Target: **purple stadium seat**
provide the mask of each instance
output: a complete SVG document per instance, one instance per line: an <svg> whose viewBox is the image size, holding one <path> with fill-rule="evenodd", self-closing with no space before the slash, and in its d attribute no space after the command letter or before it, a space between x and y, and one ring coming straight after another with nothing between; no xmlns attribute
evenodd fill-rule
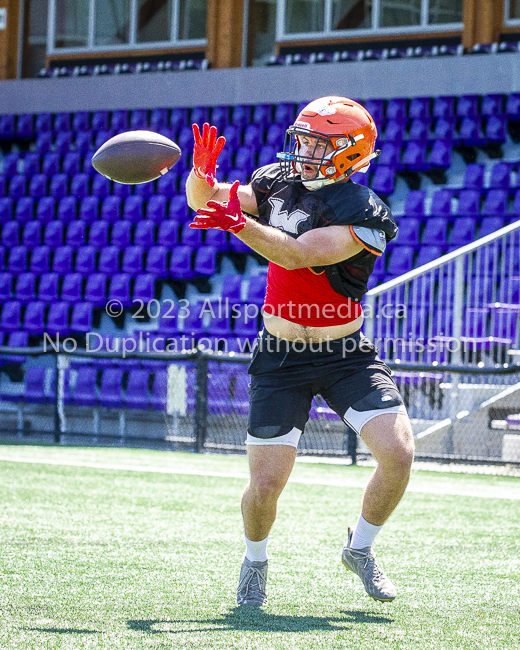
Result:
<svg viewBox="0 0 520 650"><path fill-rule="evenodd" d="M36 122L35 126L37 133L48 133L52 131L52 115L49 113L39 113L36 117Z"/></svg>
<svg viewBox="0 0 520 650"><path fill-rule="evenodd" d="M108 196L103 200L101 210L101 219L102 219L111 223L115 222L119 220L121 215L121 199L116 196Z"/></svg>
<svg viewBox="0 0 520 650"><path fill-rule="evenodd" d="M373 176L371 184L372 188L375 192L384 196L391 194L394 190L395 175L395 171L391 168L383 166L378 166Z"/></svg>
<svg viewBox="0 0 520 650"><path fill-rule="evenodd" d="M482 189L484 184L484 179L485 165L475 163L471 163L466 166L464 181L464 187L468 189Z"/></svg>
<svg viewBox="0 0 520 650"><path fill-rule="evenodd" d="M411 141L406 146L401 161L403 166L407 169L413 171L426 171L430 169L431 165L426 160L426 143Z"/></svg>
<svg viewBox="0 0 520 650"><path fill-rule="evenodd" d="M173 108L171 111L169 124L170 128L176 131L185 126L189 124L189 108Z"/></svg>
<svg viewBox="0 0 520 650"><path fill-rule="evenodd" d="M143 274L136 275L132 298L135 299L142 300L146 304L150 302L155 296L155 277L151 274Z"/></svg>
<svg viewBox="0 0 520 650"><path fill-rule="evenodd" d="M463 117L459 126L458 133L455 138L455 142L471 146L480 146L486 143L482 130L482 118L478 117Z"/></svg>
<svg viewBox="0 0 520 650"><path fill-rule="evenodd" d="M179 225L177 221L171 219L163 221L159 224L157 238L157 244L161 246L170 247L170 248L178 244L178 237Z"/></svg>
<svg viewBox="0 0 520 650"><path fill-rule="evenodd" d="M176 195L178 196L173 197L170 203L169 216L170 219L174 219L182 223L190 219L189 213L189 209L185 197L181 195Z"/></svg>
<svg viewBox="0 0 520 650"><path fill-rule="evenodd" d="M40 173L41 167L41 160L40 156L36 153L27 153L24 158L24 175L27 177Z"/></svg>
<svg viewBox="0 0 520 650"><path fill-rule="evenodd" d="M476 239L476 223L474 219L470 217L462 217L455 220L452 228L448 236L447 241L448 244L453 245L462 246L470 243Z"/></svg>
<svg viewBox="0 0 520 650"><path fill-rule="evenodd" d="M421 119L414 119L410 127L409 132L409 140L412 141L425 142L429 140L430 136L431 123L429 120Z"/></svg>
<svg viewBox="0 0 520 650"><path fill-rule="evenodd" d="M507 214L508 198L508 194L507 190L501 189L493 189L488 192L482 207L482 214L488 216L501 216Z"/></svg>
<svg viewBox="0 0 520 650"><path fill-rule="evenodd" d="M115 222L112 228L110 241L111 245L115 246L121 249L125 249L126 247L130 246L131 240L131 224L126 221Z"/></svg>
<svg viewBox="0 0 520 650"><path fill-rule="evenodd" d="M67 223L74 221L77 217L77 203L76 199L72 196L66 196L58 201L57 217L61 221Z"/></svg>
<svg viewBox="0 0 520 650"><path fill-rule="evenodd" d="M248 185L250 178L250 173L244 170L233 169L228 172L227 177L227 183L234 183L237 179L241 185Z"/></svg>
<svg viewBox="0 0 520 650"><path fill-rule="evenodd" d="M480 226L479 235L479 239L498 230L505 226L505 218L498 216L491 216L483 218Z"/></svg>
<svg viewBox="0 0 520 650"><path fill-rule="evenodd" d="M453 119L449 119L439 118L434 123L431 136L433 140L440 141L450 142L454 139L455 126L455 122Z"/></svg>
<svg viewBox="0 0 520 650"><path fill-rule="evenodd" d="M110 128L115 131L122 132L128 130L129 111L125 110L116 110L112 112L110 123Z"/></svg>
<svg viewBox="0 0 520 650"><path fill-rule="evenodd" d="M78 111L73 114L72 121L72 130L76 132L79 131L88 131L90 128L90 113L86 111Z"/></svg>
<svg viewBox="0 0 520 650"><path fill-rule="evenodd" d="M170 273L173 278L178 279L189 279L193 277L194 273L191 264L191 260L193 249L193 247L183 245L175 247L172 253L170 263Z"/></svg>
<svg viewBox="0 0 520 650"><path fill-rule="evenodd" d="M5 272L0 272L0 305L13 298L13 274Z"/></svg>
<svg viewBox="0 0 520 650"><path fill-rule="evenodd" d="M462 190L459 195L457 214L461 216L479 215L480 211L481 193L477 190Z"/></svg>
<svg viewBox="0 0 520 650"><path fill-rule="evenodd" d="M169 275L167 262L168 254L167 248L164 246L152 246L148 251L147 255L145 271L159 278L167 278Z"/></svg>
<svg viewBox="0 0 520 650"><path fill-rule="evenodd" d="M18 174L18 169L19 155L15 153L10 153L4 156L3 163L3 168L2 173L4 177L11 177Z"/></svg>
<svg viewBox="0 0 520 650"><path fill-rule="evenodd" d="M181 232L181 244L197 248L202 245L202 229L194 229L189 227L189 223L185 223L182 227Z"/></svg>
<svg viewBox="0 0 520 650"><path fill-rule="evenodd" d="M125 199L123 213L124 219L132 223L137 223L143 219L143 198L140 196L132 195Z"/></svg>
<svg viewBox="0 0 520 650"><path fill-rule="evenodd" d="M2 234L1 241L2 245L7 248L11 248L20 244L20 225L15 221L9 221L3 224L2 230Z"/></svg>
<svg viewBox="0 0 520 650"><path fill-rule="evenodd" d="M190 305L189 313L183 318L182 328L185 335L197 337L204 333L203 318L203 303L195 303Z"/></svg>
<svg viewBox="0 0 520 650"><path fill-rule="evenodd" d="M14 115L0 115L0 140L12 140L15 135L15 119Z"/></svg>
<svg viewBox="0 0 520 650"><path fill-rule="evenodd" d="M70 273L73 269L72 258L73 260L73 250L71 246L66 245L57 247L54 251L52 269L55 272L62 274Z"/></svg>
<svg viewBox="0 0 520 650"><path fill-rule="evenodd" d="M451 96L440 96L434 98L432 110L432 116L440 118L448 118L454 116L455 112L454 110L455 106L455 98Z"/></svg>
<svg viewBox="0 0 520 650"><path fill-rule="evenodd" d="M39 366L30 366L26 369L25 378L25 388L23 397L24 401L32 403L39 403L43 404L51 401L54 395L54 370L51 371L52 377L50 384L50 393L48 396L45 391L46 383L47 368Z"/></svg>
<svg viewBox="0 0 520 650"><path fill-rule="evenodd" d="M115 182L113 183L112 192L113 195L122 199L123 200L127 199L131 194L131 186L127 184L123 184Z"/></svg>
<svg viewBox="0 0 520 650"><path fill-rule="evenodd" d="M93 148L92 137L92 133L89 131L81 131L76 134L75 139L75 153L79 156L80 154L85 155L89 153ZM69 155L70 151L69 153L65 153L65 157Z"/></svg>
<svg viewBox="0 0 520 650"><path fill-rule="evenodd" d="M81 221L77 220L68 224L67 228L66 239L66 244L71 246L74 248L78 248L86 244L86 224Z"/></svg>
<svg viewBox="0 0 520 650"><path fill-rule="evenodd" d="M249 303L255 304L259 306L263 305L265 297L267 283L266 274L259 274L251 277L248 285L246 302Z"/></svg>
<svg viewBox="0 0 520 650"><path fill-rule="evenodd" d="M253 106L252 117L252 123L261 125L266 126L272 122L272 104L258 104Z"/></svg>
<svg viewBox="0 0 520 650"><path fill-rule="evenodd" d="M112 129L108 130L103 130L94 132L94 149L96 150L102 146L106 142L115 135L115 131Z"/></svg>
<svg viewBox="0 0 520 650"><path fill-rule="evenodd" d="M241 144L240 139L240 132L239 127L234 124L228 124L223 130L222 134L226 139L227 146L234 151Z"/></svg>
<svg viewBox="0 0 520 650"><path fill-rule="evenodd" d="M21 328L21 303L18 301L9 301L3 304L0 325L0 330L9 332L14 331L19 331Z"/></svg>
<svg viewBox="0 0 520 650"><path fill-rule="evenodd" d="M511 187L511 164L504 162L499 162L494 165L492 169L491 174L489 185L490 188L503 188L505 189Z"/></svg>
<svg viewBox="0 0 520 650"><path fill-rule="evenodd" d="M78 302L82 300L82 275L78 273L67 273L63 279L61 294L61 300L68 302Z"/></svg>
<svg viewBox="0 0 520 650"><path fill-rule="evenodd" d="M28 347L29 337L29 333L21 331L19 332L12 332L7 335L7 345L10 347ZM4 361L11 363L16 363L20 364L25 363L27 357L16 355L9 355L7 356L3 356ZM6 399L4 395L3 399Z"/></svg>
<svg viewBox="0 0 520 650"><path fill-rule="evenodd" d="M400 121L395 120L388 121L384 130L380 135L380 141L398 143L402 142L404 135L404 126Z"/></svg>
<svg viewBox="0 0 520 650"><path fill-rule="evenodd" d="M177 143L182 151L190 150L193 146L193 132L191 126L185 126L180 129L177 139Z"/></svg>
<svg viewBox="0 0 520 650"><path fill-rule="evenodd" d="M31 114L22 114L18 116L16 128L16 137L23 139L34 138L34 116Z"/></svg>
<svg viewBox="0 0 520 650"><path fill-rule="evenodd" d="M128 246L124 251L122 265L122 271L132 276L134 276L143 271L143 258L144 252L141 246L133 245L135 246Z"/></svg>
<svg viewBox="0 0 520 650"><path fill-rule="evenodd" d="M409 107L408 115L410 119L415 120L417 119L422 120L429 120L430 116L431 102L431 97L416 97L411 99Z"/></svg>
<svg viewBox="0 0 520 650"><path fill-rule="evenodd" d="M256 166L255 163L255 149L260 147L255 145L255 147L251 147L244 146L239 148L236 153L235 160L235 168L238 169L247 171L248 173L252 173Z"/></svg>
<svg viewBox="0 0 520 650"><path fill-rule="evenodd" d="M133 369L129 371L126 392L124 399L124 403L127 408L146 409L150 408L149 383L151 371L140 369Z"/></svg>
<svg viewBox="0 0 520 650"><path fill-rule="evenodd" d="M71 181L70 188L70 195L78 199L82 199L89 195L89 188L90 180L88 174L84 173L78 173L73 176Z"/></svg>
<svg viewBox="0 0 520 650"><path fill-rule="evenodd" d="M87 333L92 329L93 306L87 302L81 302L74 305L71 316L71 323L70 327L72 332Z"/></svg>
<svg viewBox="0 0 520 650"><path fill-rule="evenodd" d="M46 331L53 335L58 334L62 336L70 333L69 322L70 305L65 302L58 302L50 305L47 317L46 327Z"/></svg>
<svg viewBox="0 0 520 650"><path fill-rule="evenodd" d="M99 396L99 401L103 406L110 407L117 407L121 408L123 405L122 380L123 382L123 370L119 368L108 368L103 371Z"/></svg>
<svg viewBox="0 0 520 650"><path fill-rule="evenodd" d="M42 163L42 174L45 176L50 177L56 174L60 173L61 161L61 156L57 153L51 152L44 155Z"/></svg>
<svg viewBox="0 0 520 650"><path fill-rule="evenodd" d="M250 311L243 309L245 310L240 310L238 317L234 318L232 313L233 332L235 337L253 337L257 335L258 331L258 318L253 316Z"/></svg>
<svg viewBox="0 0 520 650"><path fill-rule="evenodd" d="M444 217L429 217L426 221L421 237L421 244L430 244L433 242L440 242L444 243L446 239L448 223L448 219Z"/></svg>
<svg viewBox="0 0 520 650"><path fill-rule="evenodd" d="M9 258L7 266L7 270L11 272L16 274L21 273L27 270L27 247L18 245L11 248L9 252Z"/></svg>
<svg viewBox="0 0 520 650"><path fill-rule="evenodd" d="M168 198L176 197L177 191L177 187L178 179L173 173L169 173L159 178L157 182L157 186L156 190L158 195L161 195Z"/></svg>
<svg viewBox="0 0 520 650"><path fill-rule="evenodd" d="M293 123L295 118L295 105L291 103L280 103L275 105L273 121L286 127Z"/></svg>
<svg viewBox="0 0 520 650"><path fill-rule="evenodd" d="M197 106L192 108L190 116L190 122L198 124L200 128L205 122L210 122L210 107L206 106Z"/></svg>
<svg viewBox="0 0 520 650"><path fill-rule="evenodd" d="M128 308L132 306L130 287L131 276L126 273L115 273L110 277L108 295L110 300L116 300L120 302L124 308Z"/></svg>
<svg viewBox="0 0 520 650"><path fill-rule="evenodd" d="M146 248L148 248L155 244L155 223L148 219L146 219L139 222L136 226L134 236L134 244ZM115 224L112 233L114 233L115 227L120 224ZM128 222L119 222L122 224L126 224ZM119 247L124 247L118 244L117 244Z"/></svg>
<svg viewBox="0 0 520 650"><path fill-rule="evenodd" d="M403 98L393 98L388 100L386 110L386 120L394 120L398 121L402 124L406 121L407 117L407 99Z"/></svg>
<svg viewBox="0 0 520 650"><path fill-rule="evenodd" d="M494 115L489 117L484 129L484 136L487 141L493 143L504 143L506 140L506 132L507 126L506 117Z"/></svg>
<svg viewBox="0 0 520 650"><path fill-rule="evenodd" d="M263 167L263 166L271 164L276 161L276 156L277 150L273 146L269 145L265 145L260 149L258 159L258 167Z"/></svg>
<svg viewBox="0 0 520 650"><path fill-rule="evenodd" d="M266 145L274 147L278 151L282 150L286 130L283 125L277 124L270 124L267 128L265 141ZM275 162L277 158L275 158L270 162Z"/></svg>
<svg viewBox="0 0 520 650"><path fill-rule="evenodd" d="M96 380L98 372L96 368L86 367L79 372L78 371L74 392L71 400L74 404L84 406L95 406L98 404L97 391L97 384Z"/></svg>
<svg viewBox="0 0 520 650"><path fill-rule="evenodd" d="M116 246L110 245L102 249L100 253L98 265L98 271L110 275L119 272L120 264L120 250Z"/></svg>
<svg viewBox="0 0 520 650"><path fill-rule="evenodd" d="M34 199L30 197L21 197L17 202L15 210L15 219L20 222L24 223L32 220L34 213Z"/></svg>
<svg viewBox="0 0 520 650"><path fill-rule="evenodd" d="M51 151L52 145L52 135L49 131L48 133L42 133L37 136L36 143L36 152L41 155L47 154Z"/></svg>
<svg viewBox="0 0 520 650"><path fill-rule="evenodd" d="M251 119L251 113L252 107L249 105L240 104L233 107L232 110L230 123L237 125L240 128L245 128L246 125L250 123Z"/></svg>
<svg viewBox="0 0 520 650"><path fill-rule="evenodd" d="M415 268L419 268L419 267L432 261L436 260L442 256L443 250L441 246L436 246L422 245L417 255L415 262Z"/></svg>
<svg viewBox="0 0 520 650"><path fill-rule="evenodd" d="M53 221L47 223L45 227L44 234L44 244L52 249L58 248L59 246L63 245L64 237L64 226L62 222L58 221Z"/></svg>
<svg viewBox="0 0 520 650"><path fill-rule="evenodd" d="M109 223L100 220L95 222L90 226L88 238L88 244L99 250L108 245L108 231ZM114 224L119 226L119 221L118 224Z"/></svg>
<svg viewBox="0 0 520 650"><path fill-rule="evenodd" d="M413 190L409 191L406 197L405 206L404 212L406 216L410 217L417 216L425 216L425 199L426 195L425 191L419 190Z"/></svg>
<svg viewBox="0 0 520 650"><path fill-rule="evenodd" d="M153 408L159 410L165 410L167 399L167 384L168 382L166 370L160 370L155 372L154 376L152 389L150 399L150 403Z"/></svg>
<svg viewBox="0 0 520 650"><path fill-rule="evenodd" d="M50 256L51 250L49 246L43 245L33 249L32 253L31 253L30 270L35 273L40 274L47 273L50 269Z"/></svg>
<svg viewBox="0 0 520 650"><path fill-rule="evenodd" d="M74 176L80 173L81 163L81 155L77 152L69 152L64 156L62 166L62 170L68 177L73 179ZM73 186L71 184L71 193L74 194Z"/></svg>
<svg viewBox="0 0 520 650"><path fill-rule="evenodd" d="M68 132L62 132L57 134L54 144L54 148L56 152L61 155L64 155L69 152L72 148L72 133Z"/></svg>
<svg viewBox="0 0 520 650"><path fill-rule="evenodd" d="M259 149L263 144L264 128L262 124L250 124L245 128L243 136L243 145L252 149Z"/></svg>
<svg viewBox="0 0 520 650"><path fill-rule="evenodd" d="M157 132L163 129L167 128L168 122L168 109L164 108L155 108L151 111L150 118L150 130Z"/></svg>
<svg viewBox="0 0 520 650"><path fill-rule="evenodd" d="M13 200L8 197L2 197L0 200L0 223L5 222L13 218Z"/></svg>
<svg viewBox="0 0 520 650"><path fill-rule="evenodd" d="M452 152L451 145L444 141L439 140L434 142L430 155L430 159L429 161L432 168L448 169L451 165L451 154Z"/></svg>
<svg viewBox="0 0 520 650"><path fill-rule="evenodd" d="M79 215L79 219L87 223L92 223L97 221L99 212L99 199L94 196L88 196L81 200L80 204Z"/></svg>
<svg viewBox="0 0 520 650"><path fill-rule="evenodd" d="M417 245L419 244L419 238L421 223L420 219L416 217L407 217L399 219L399 229L397 237L397 241L402 244Z"/></svg>
<svg viewBox="0 0 520 650"><path fill-rule="evenodd" d="M51 302L58 302L58 291L59 275L56 273L43 273L40 279L38 291L38 298L40 301Z"/></svg>
<svg viewBox="0 0 520 650"><path fill-rule="evenodd" d="M234 252L245 253L251 253L251 248L246 244L236 237L230 237L230 250Z"/></svg>
<svg viewBox="0 0 520 650"><path fill-rule="evenodd" d="M381 148L381 153L377 160L376 164L379 165L392 167L397 168L400 163L400 158L401 148L400 144L398 144L391 142L385 142Z"/></svg>
<svg viewBox="0 0 520 650"><path fill-rule="evenodd" d="M55 219L55 200L51 197L44 197L38 200L36 211L36 219L41 223L47 223Z"/></svg>
<svg viewBox="0 0 520 650"><path fill-rule="evenodd" d="M85 300L98 307L105 306L107 301L106 290L107 279L104 273L91 273L87 279L85 290Z"/></svg>
<svg viewBox="0 0 520 650"><path fill-rule="evenodd" d="M385 108L383 99L370 99L364 102L364 106L371 115L377 124L381 123L384 119Z"/></svg>
<svg viewBox="0 0 520 650"><path fill-rule="evenodd" d="M479 113L479 97L476 95L463 95L458 98L457 104L456 115L459 117L476 117Z"/></svg>
<svg viewBox="0 0 520 650"><path fill-rule="evenodd" d="M36 221L31 221L24 224L22 242L29 250L41 244L41 224Z"/></svg>
<svg viewBox="0 0 520 650"><path fill-rule="evenodd" d="M401 275L413 269L413 260L415 252L415 248L412 246L404 245L393 247L390 259L387 265L387 270L388 274L395 276Z"/></svg>
<svg viewBox="0 0 520 650"><path fill-rule="evenodd" d="M146 210L146 218L154 222L159 222L166 218L166 197L159 195L155 195L150 197L147 203Z"/></svg>
<svg viewBox="0 0 520 650"><path fill-rule="evenodd" d="M504 99L503 95L497 94L489 94L483 96L480 112L481 115L486 116L496 115L500 115L504 113Z"/></svg>
<svg viewBox="0 0 520 650"><path fill-rule="evenodd" d="M505 110L506 115L511 118L520 118L520 93L513 93L507 96Z"/></svg>
<svg viewBox="0 0 520 650"><path fill-rule="evenodd" d="M199 247L195 256L194 271L195 276L213 276L216 272L216 261L217 249L209 245Z"/></svg>
<svg viewBox="0 0 520 650"><path fill-rule="evenodd" d="M29 302L36 299L36 275L30 272L26 272L18 275L16 282L15 298L23 302Z"/></svg>
<svg viewBox="0 0 520 650"><path fill-rule="evenodd" d="M102 199L110 195L111 191L111 185L109 179L99 174L93 177L92 186L92 195L101 199Z"/></svg>
<svg viewBox="0 0 520 650"><path fill-rule="evenodd" d="M241 302L241 285L243 277L242 275L236 274L237 275L226 276L224 277L221 291L221 299L225 305L226 299L231 304L237 303Z"/></svg>
<svg viewBox="0 0 520 650"><path fill-rule="evenodd" d="M45 330L44 318L45 316L46 304L42 301L34 301L27 304L24 316L24 323L23 325L24 329L32 334L41 335ZM49 333L57 333L49 329ZM64 333L60 331L59 334Z"/></svg>
<svg viewBox="0 0 520 650"><path fill-rule="evenodd" d="M144 109L136 109L131 112L130 121L130 130L149 130L149 125L148 110Z"/></svg>
<svg viewBox="0 0 520 650"><path fill-rule="evenodd" d="M6 250L4 246L0 246L0 270L4 270L6 267L5 263L6 257Z"/></svg>
<svg viewBox="0 0 520 650"><path fill-rule="evenodd" d="M83 274L84 275L88 275L96 271L96 250L93 246L87 245L79 248L76 255L75 266L75 271Z"/></svg>
<svg viewBox="0 0 520 650"><path fill-rule="evenodd" d="M10 180L8 184L8 196L15 200L22 198L26 194L27 180L25 176L17 174L13 176Z"/></svg>
<svg viewBox="0 0 520 650"><path fill-rule="evenodd" d="M148 199L154 195L154 182L149 182L147 183L141 183L134 186L134 194L138 197L144 199Z"/></svg>
<svg viewBox="0 0 520 650"><path fill-rule="evenodd" d="M49 186L49 195L56 199L60 199L68 195L68 178L66 174L60 173L52 176Z"/></svg>
<svg viewBox="0 0 520 650"><path fill-rule="evenodd" d="M228 234L224 231L217 229L207 229L205 236L205 245L214 247L218 251L225 251L229 250Z"/></svg>

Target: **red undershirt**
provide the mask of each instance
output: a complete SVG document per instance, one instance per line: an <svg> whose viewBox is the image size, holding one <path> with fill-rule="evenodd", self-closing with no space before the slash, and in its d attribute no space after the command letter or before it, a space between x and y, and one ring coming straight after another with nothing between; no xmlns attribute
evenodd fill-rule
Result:
<svg viewBox="0 0 520 650"><path fill-rule="evenodd" d="M266 314L278 316L295 323L311 327L321 327L344 324L356 320L362 313L362 308L360 304L333 291L325 272L317 274L307 268L288 270L269 261L267 281L267 291L263 310Z"/></svg>

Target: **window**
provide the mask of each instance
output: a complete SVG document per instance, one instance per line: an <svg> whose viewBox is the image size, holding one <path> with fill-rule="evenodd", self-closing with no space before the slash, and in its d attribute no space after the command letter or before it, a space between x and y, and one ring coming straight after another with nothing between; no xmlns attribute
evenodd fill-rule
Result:
<svg viewBox="0 0 520 650"><path fill-rule="evenodd" d="M509 24L516 25L520 24L520 0L505 0L504 17L505 15L505 25Z"/></svg>
<svg viewBox="0 0 520 650"><path fill-rule="evenodd" d="M303 37L316 38L320 36L339 36L338 31L350 35L354 29L363 35L373 33L406 33L424 31L436 31L440 29L462 29L463 0L279 0L281 4L277 26L277 40ZM520 0L509 0L519 5Z"/></svg>
<svg viewBox="0 0 520 650"><path fill-rule="evenodd" d="M206 42L206 22L207 0L48 0L51 15L47 54L55 54L67 51L112 51L144 48L149 49L151 44L163 47L175 45L204 46Z"/></svg>

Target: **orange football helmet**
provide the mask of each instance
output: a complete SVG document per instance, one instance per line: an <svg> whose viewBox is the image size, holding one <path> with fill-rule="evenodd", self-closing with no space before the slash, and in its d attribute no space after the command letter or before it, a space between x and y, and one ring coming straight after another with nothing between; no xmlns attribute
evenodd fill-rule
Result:
<svg viewBox="0 0 520 650"><path fill-rule="evenodd" d="M370 165L370 161L379 155L380 151L375 149L377 130L373 119L366 109L355 101L344 97L328 96L313 101L300 112L292 126L287 130L284 151L277 154L285 179L302 183L309 189L313 190L346 178L357 171L366 172ZM300 155L302 136L316 139L312 155ZM316 177L309 179L301 178L302 165L316 165ZM320 155L316 155L317 151L324 152Z"/></svg>

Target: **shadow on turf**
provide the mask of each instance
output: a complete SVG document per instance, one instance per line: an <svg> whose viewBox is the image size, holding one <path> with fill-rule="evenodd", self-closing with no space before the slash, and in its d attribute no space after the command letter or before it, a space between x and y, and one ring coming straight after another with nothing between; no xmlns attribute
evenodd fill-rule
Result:
<svg viewBox="0 0 520 650"><path fill-rule="evenodd" d="M342 611L343 616L338 617L298 616L272 614L256 608L245 608L236 607L220 618L195 620L191 619L163 620L128 620L127 625L131 630L151 634L171 634L191 632L202 632L224 630L247 630L256 631L260 630L280 632L294 631L301 632L314 630L331 631L345 629L345 624L352 623L363 623L386 624L394 622L392 618L378 615L368 611ZM215 626L194 629L176 628L175 626L184 624L203 624ZM166 630L156 630L153 626L169 624L173 628Z"/></svg>
<svg viewBox="0 0 520 650"><path fill-rule="evenodd" d="M78 629L70 628L24 628L25 630L30 631L42 632L64 634L96 634L101 632L94 630Z"/></svg>

